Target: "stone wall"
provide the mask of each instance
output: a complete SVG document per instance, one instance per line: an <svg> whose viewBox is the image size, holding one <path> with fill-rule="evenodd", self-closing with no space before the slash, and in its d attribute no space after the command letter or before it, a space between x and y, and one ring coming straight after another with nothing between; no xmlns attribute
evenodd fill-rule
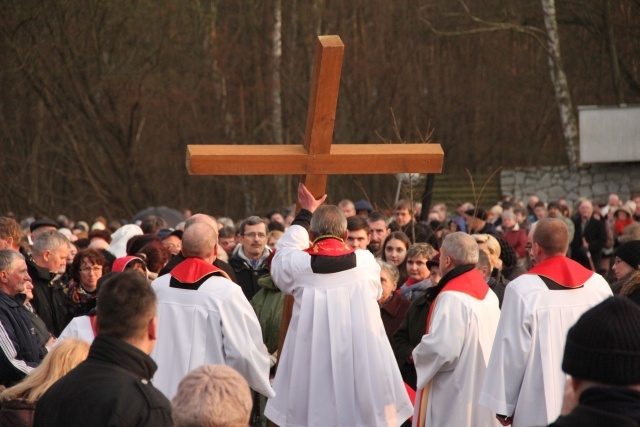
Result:
<svg viewBox="0 0 640 427"><path fill-rule="evenodd" d="M535 194L543 201L548 202L564 198L568 200L570 206L583 196L597 203L607 203L608 194L613 193L619 194L621 200L625 201L634 196L640 195L640 163L617 163L615 164L595 164L572 171L565 167L519 168L501 171L500 181L501 193L523 200L530 194Z"/></svg>

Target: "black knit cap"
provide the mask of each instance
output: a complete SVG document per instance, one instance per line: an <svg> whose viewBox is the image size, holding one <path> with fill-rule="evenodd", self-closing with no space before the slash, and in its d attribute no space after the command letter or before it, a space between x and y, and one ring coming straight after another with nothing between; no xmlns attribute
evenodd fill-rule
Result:
<svg viewBox="0 0 640 427"><path fill-rule="evenodd" d="M616 251L615 255L630 266L635 269L639 268L640 262L640 240L635 240L623 244L618 247Z"/></svg>
<svg viewBox="0 0 640 427"><path fill-rule="evenodd" d="M576 378L611 385L629 385L640 384L640 307L626 297L615 296L606 300L584 313L568 333L562 366L563 371Z"/></svg>

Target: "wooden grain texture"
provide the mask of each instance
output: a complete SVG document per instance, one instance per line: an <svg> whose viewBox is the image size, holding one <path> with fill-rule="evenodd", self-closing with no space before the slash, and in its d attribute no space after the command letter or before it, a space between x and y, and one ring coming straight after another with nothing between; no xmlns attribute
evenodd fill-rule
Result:
<svg viewBox="0 0 640 427"><path fill-rule="evenodd" d="M316 175L353 174L390 174L403 172L426 173L441 173L444 155L440 144L340 144L331 146L328 154L309 154L302 146L296 145L194 145L188 146L187 159L187 167L190 174L197 175Z"/></svg>

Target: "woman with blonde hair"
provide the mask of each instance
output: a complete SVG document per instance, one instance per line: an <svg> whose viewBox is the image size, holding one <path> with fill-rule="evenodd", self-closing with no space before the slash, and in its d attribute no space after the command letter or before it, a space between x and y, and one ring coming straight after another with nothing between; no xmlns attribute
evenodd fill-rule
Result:
<svg viewBox="0 0 640 427"><path fill-rule="evenodd" d="M32 426L35 408L38 399L59 379L87 358L90 346L88 343L74 338L69 338L55 346L39 366L32 371L23 381L0 393L0 425L16 427Z"/></svg>

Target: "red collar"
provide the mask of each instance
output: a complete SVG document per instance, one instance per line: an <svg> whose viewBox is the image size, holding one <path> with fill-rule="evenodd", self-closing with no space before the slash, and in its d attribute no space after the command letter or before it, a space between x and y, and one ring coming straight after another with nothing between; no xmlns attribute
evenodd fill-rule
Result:
<svg viewBox="0 0 640 427"><path fill-rule="evenodd" d="M483 300L486 296L490 288L486 283L482 275L476 268L466 273L452 279L444 286L441 292L454 291L465 293L476 299Z"/></svg>
<svg viewBox="0 0 640 427"><path fill-rule="evenodd" d="M200 258L187 258L177 265L169 274L181 283L195 283L210 275L217 274L229 279L228 275L222 270Z"/></svg>
<svg viewBox="0 0 640 427"><path fill-rule="evenodd" d="M426 333L429 334L432 313L440 295L444 292L453 291L464 293L479 300L484 300L490 289L484 280L481 273L477 269L473 268L473 269L452 279L443 287L435 301L430 306L427 318Z"/></svg>
<svg viewBox="0 0 640 427"><path fill-rule="evenodd" d="M313 242L312 246L304 251L312 255L337 257L353 253L356 250L347 244L342 239L332 236L320 237Z"/></svg>
<svg viewBox="0 0 640 427"><path fill-rule="evenodd" d="M560 285L567 288L576 288L581 286L593 275L593 271L587 269L578 263L564 256L555 256L545 260L533 267L527 274L533 274L546 277L554 281Z"/></svg>

